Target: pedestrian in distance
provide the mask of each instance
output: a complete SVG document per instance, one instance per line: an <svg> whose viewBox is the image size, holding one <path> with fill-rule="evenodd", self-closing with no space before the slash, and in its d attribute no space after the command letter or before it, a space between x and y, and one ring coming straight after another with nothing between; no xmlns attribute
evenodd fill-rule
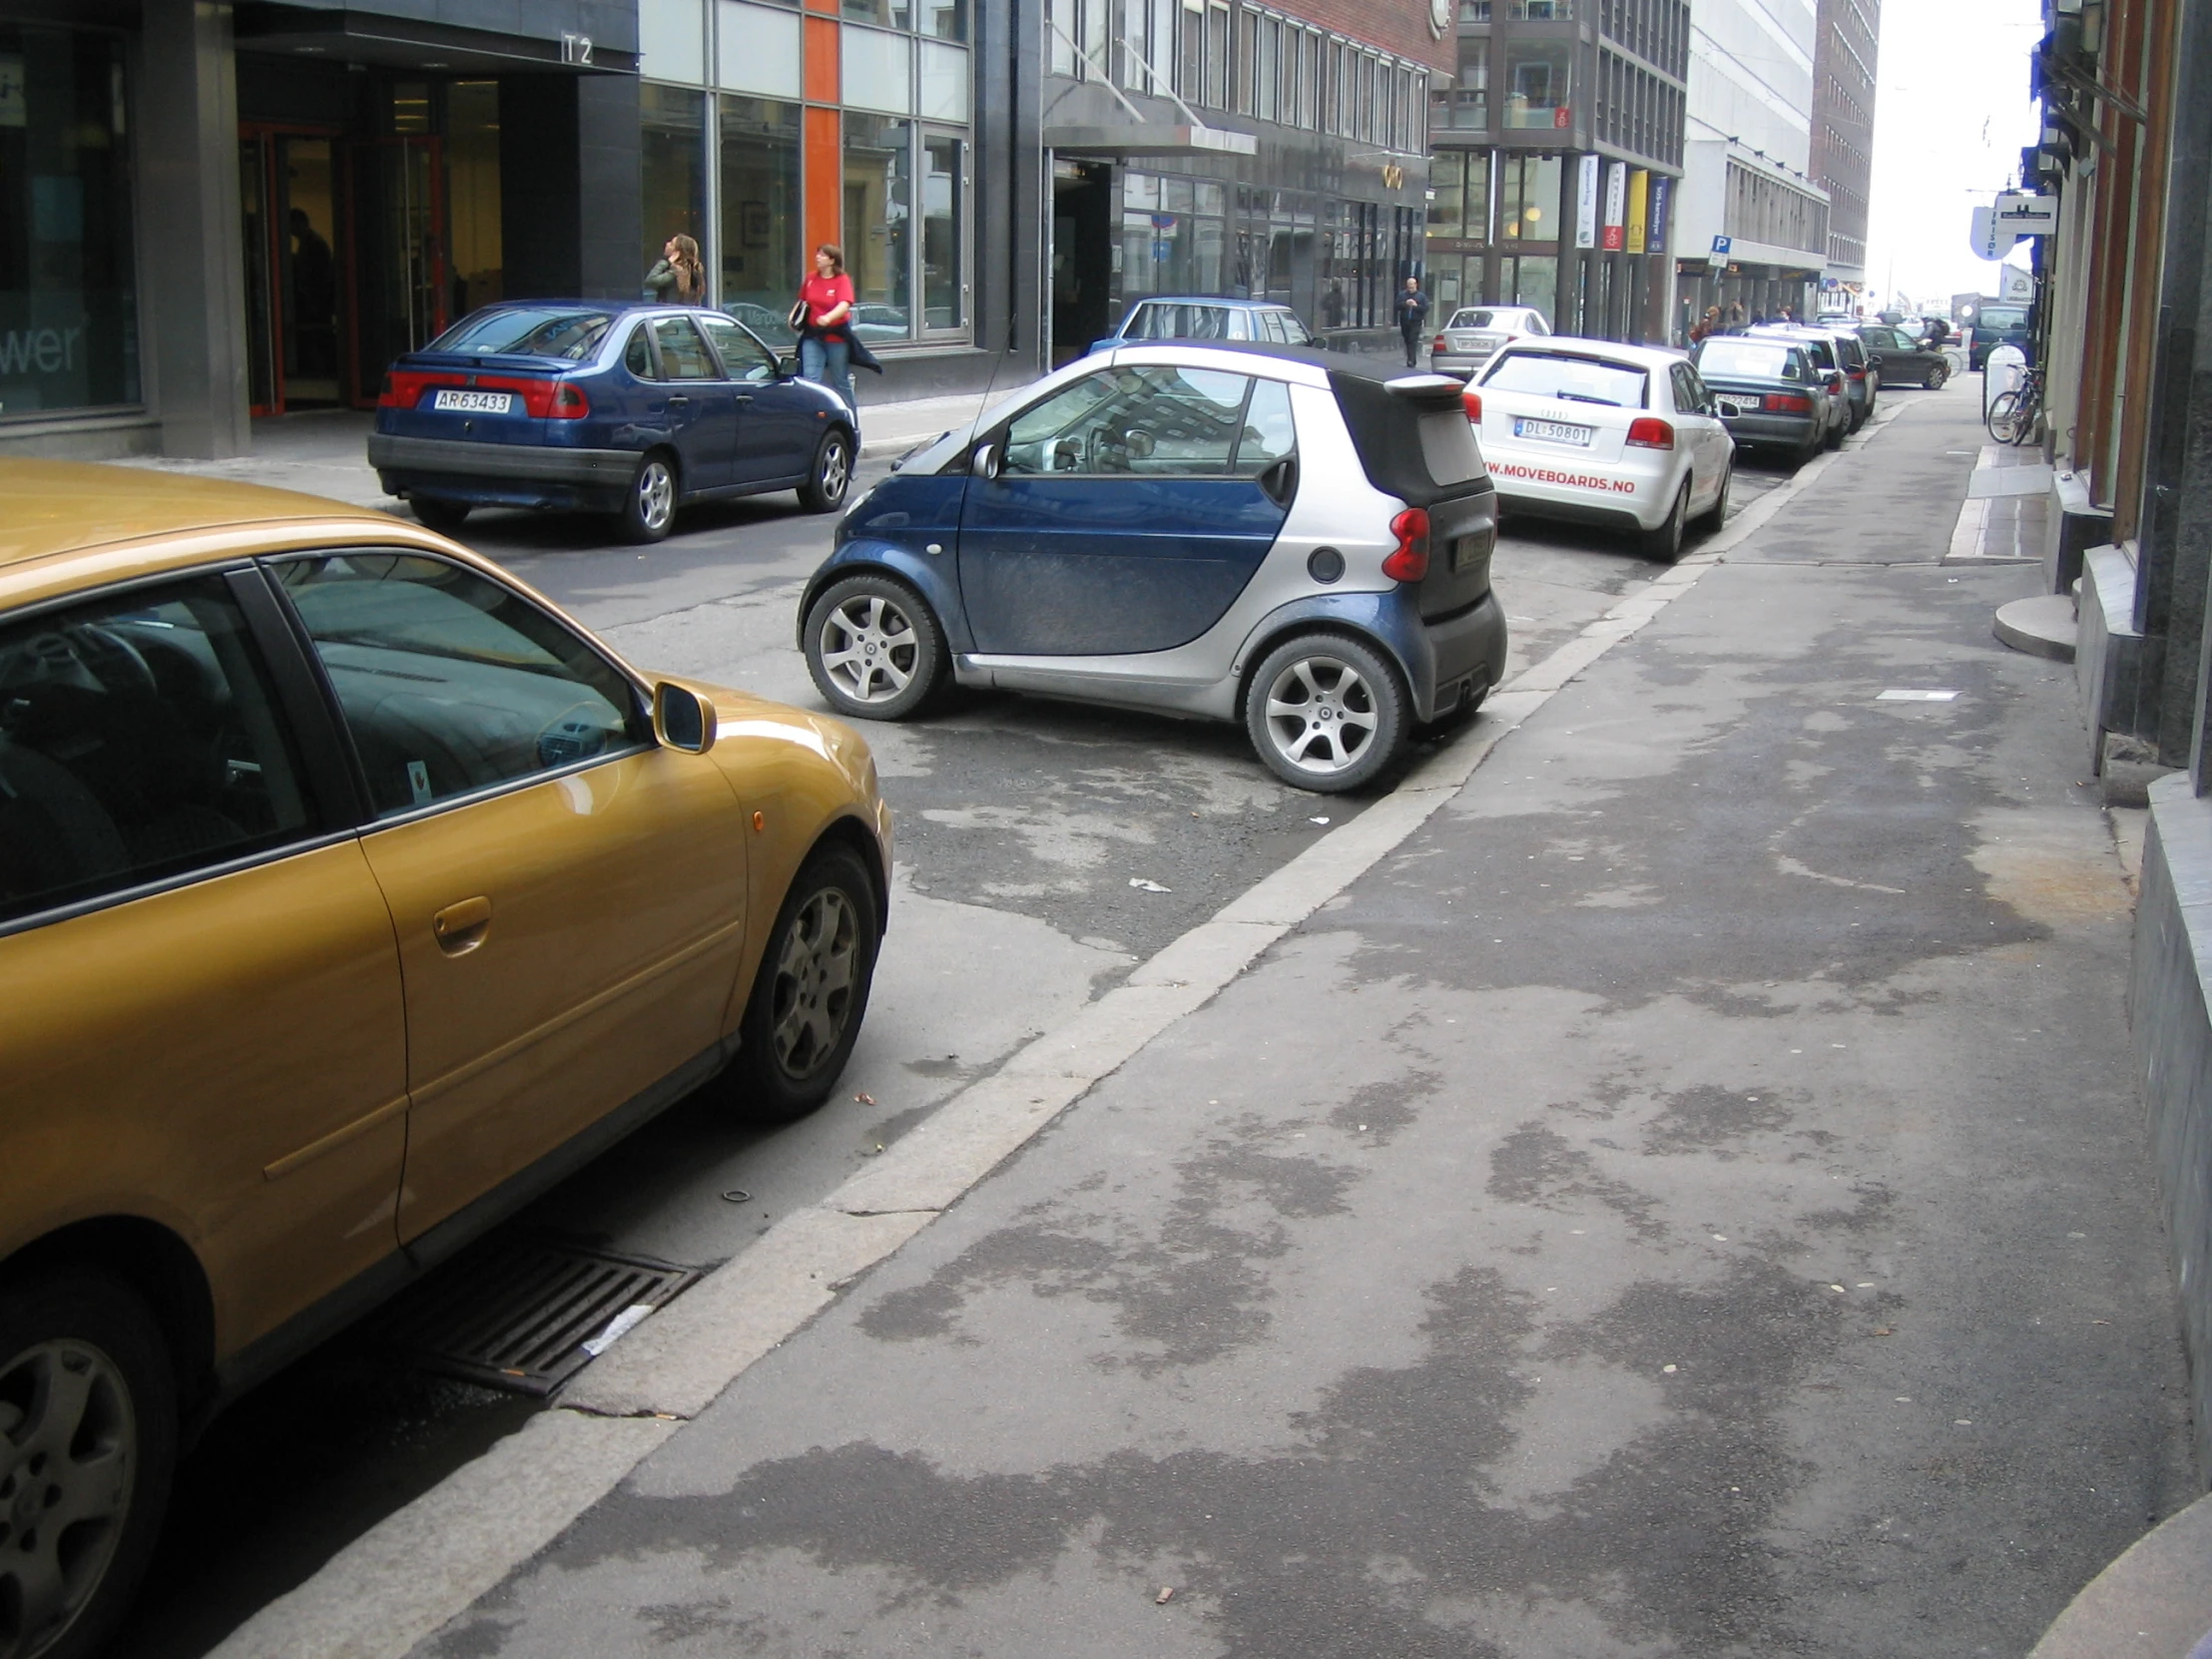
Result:
<svg viewBox="0 0 2212 1659"><path fill-rule="evenodd" d="M1700 319L1693 324L1689 332L1690 343L1694 345L1720 331L1721 327L1720 311L1718 306L1708 306Z"/></svg>
<svg viewBox="0 0 2212 1659"><path fill-rule="evenodd" d="M705 297L704 271L696 241L688 235L677 234L664 245L663 257L647 276L643 289L644 297L665 303L701 304Z"/></svg>
<svg viewBox="0 0 2212 1659"><path fill-rule="evenodd" d="M823 244L814 253L815 273L804 280L789 319L800 336L801 376L829 386L837 392L853 415L855 441L858 433L858 416L850 369L855 363L881 374L882 367L853 331L854 290L838 245Z"/></svg>
<svg viewBox="0 0 2212 1659"><path fill-rule="evenodd" d="M1740 297L1729 301L1726 331L1731 333L1740 332L1746 324L1746 309Z"/></svg>
<svg viewBox="0 0 2212 1659"><path fill-rule="evenodd" d="M1428 297L1420 290L1418 276L1408 276L1396 304L1396 312L1404 347L1406 367L1416 366L1419 340L1429 308Z"/></svg>

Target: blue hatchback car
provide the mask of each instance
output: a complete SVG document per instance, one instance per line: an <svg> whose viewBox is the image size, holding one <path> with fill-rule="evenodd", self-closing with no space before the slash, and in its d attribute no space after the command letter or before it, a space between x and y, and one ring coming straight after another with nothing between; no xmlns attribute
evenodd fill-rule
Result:
<svg viewBox="0 0 2212 1659"><path fill-rule="evenodd" d="M606 511L618 515L625 538L647 543L667 536L678 508L686 503L791 488L811 511L831 512L844 502L857 452L853 413L833 390L798 377L795 365L731 315L710 309L643 303L541 300L498 304L473 313L426 346L399 358L385 375L367 455L387 492L405 497L422 523L449 533L479 505Z"/></svg>

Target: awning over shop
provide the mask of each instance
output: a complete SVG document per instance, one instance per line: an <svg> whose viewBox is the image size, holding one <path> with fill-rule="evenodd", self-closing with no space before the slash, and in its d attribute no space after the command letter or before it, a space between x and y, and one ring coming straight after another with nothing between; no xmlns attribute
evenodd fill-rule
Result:
<svg viewBox="0 0 2212 1659"><path fill-rule="evenodd" d="M1133 124L1127 125L1046 127L1043 143L1059 155L1116 159L1140 156L1192 155L1255 156L1258 147L1254 135L1229 129L1190 125L1179 126Z"/></svg>
<svg viewBox="0 0 2212 1659"><path fill-rule="evenodd" d="M638 54L572 30L544 37L465 27L346 6L291 5L273 0L246 0L235 12L235 38L241 49L283 52L391 67L469 73L495 73L531 70L635 74Z"/></svg>

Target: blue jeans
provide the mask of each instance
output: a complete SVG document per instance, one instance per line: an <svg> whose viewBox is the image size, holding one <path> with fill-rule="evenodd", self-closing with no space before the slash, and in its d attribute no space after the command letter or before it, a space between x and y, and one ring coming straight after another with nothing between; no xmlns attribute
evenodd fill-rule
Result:
<svg viewBox="0 0 2212 1659"><path fill-rule="evenodd" d="M802 377L828 386L837 392L853 415L854 427L857 432L858 419L850 368L849 343L841 336L820 336L811 334L802 338L800 352Z"/></svg>

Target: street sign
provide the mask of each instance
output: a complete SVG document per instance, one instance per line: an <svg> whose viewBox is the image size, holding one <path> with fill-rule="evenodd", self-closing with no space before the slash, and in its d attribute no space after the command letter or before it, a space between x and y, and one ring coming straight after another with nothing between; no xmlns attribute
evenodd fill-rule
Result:
<svg viewBox="0 0 2212 1659"><path fill-rule="evenodd" d="M1729 264L1732 251L1732 237L1717 235L1713 237L1709 258L1709 266L1716 271L1723 269Z"/></svg>
<svg viewBox="0 0 2212 1659"><path fill-rule="evenodd" d="M1994 223L2002 231L2018 237L2046 236L2055 234L2057 227L2058 199L2052 196L2022 193L2006 193L1998 195L1994 207Z"/></svg>
<svg viewBox="0 0 2212 1659"><path fill-rule="evenodd" d="M1979 207L1972 210L1972 216L1969 243L1976 257L1991 262L2001 260L2019 239L2015 234L1998 228L1995 222L1995 210L1991 207Z"/></svg>
<svg viewBox="0 0 2212 1659"><path fill-rule="evenodd" d="M2034 277L2031 272L2016 266L2005 265L2000 268L1997 297L2003 300L2017 302L2028 302L2034 299Z"/></svg>

